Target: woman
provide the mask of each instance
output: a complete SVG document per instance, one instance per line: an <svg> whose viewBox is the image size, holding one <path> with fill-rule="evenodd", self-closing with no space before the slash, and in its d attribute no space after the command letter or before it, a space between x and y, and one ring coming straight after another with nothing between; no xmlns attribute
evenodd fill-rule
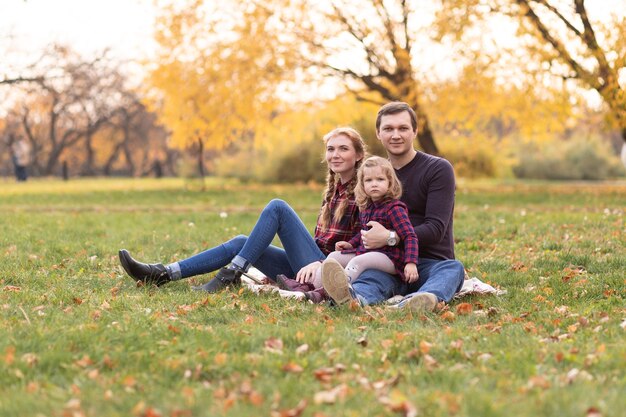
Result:
<svg viewBox="0 0 626 417"><path fill-rule="evenodd" d="M310 282L326 257L335 247L336 242L350 239L358 229L358 211L354 196L357 170L365 157L365 144L358 132L351 128L341 127L326 134L323 139L326 147L325 159L328 167L327 182L322 205L313 238L308 232L305 226L292 208L282 200L272 200L263 210L249 237L240 235L220 245L181 261L167 265L159 264L144 264L133 259L125 249L120 250L119 255L122 266L133 279L158 286L174 281L220 269L215 277L207 283L194 289L214 293L226 287L240 284L242 275L253 265L271 279L280 274L295 276L299 282ZM270 245L272 241L277 234L285 249Z"/></svg>

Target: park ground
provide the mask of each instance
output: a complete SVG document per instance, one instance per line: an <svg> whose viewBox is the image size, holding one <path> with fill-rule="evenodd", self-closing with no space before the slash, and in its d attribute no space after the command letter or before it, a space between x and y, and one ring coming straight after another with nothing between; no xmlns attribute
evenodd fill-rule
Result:
<svg viewBox="0 0 626 417"><path fill-rule="evenodd" d="M306 304L235 288L212 296L192 291L189 285L208 281L210 274L158 288L138 287L120 269L117 250L125 247L142 260L167 262L183 258L251 229L261 208L270 198L282 198L292 204L312 230L322 190L318 185L262 185L208 178L203 186L190 180L103 179L68 181L36 180L21 184L0 179L0 416L421 416L529 416L598 417L623 415L626 386L626 182L562 183L505 181L458 181L455 223L456 253L471 275L508 292L504 295L471 296L457 300L436 313L419 314L377 306L362 309Z"/></svg>

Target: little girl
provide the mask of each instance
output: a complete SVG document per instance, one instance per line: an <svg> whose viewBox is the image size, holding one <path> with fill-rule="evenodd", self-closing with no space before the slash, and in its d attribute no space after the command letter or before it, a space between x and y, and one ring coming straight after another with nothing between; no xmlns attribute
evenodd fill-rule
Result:
<svg viewBox="0 0 626 417"><path fill-rule="evenodd" d="M398 275L406 282L413 282L417 280L418 242L414 229L410 221L406 205L398 199L402 192L402 186L396 175L390 162L386 159L376 156L366 159L358 171L355 192L356 201L360 211L359 219L361 230L367 230L372 220L397 233L397 239L392 235L388 241L388 245L378 249L368 250L362 244L360 231L349 242L340 241L335 244L336 251L329 254L322 266L322 282L325 289L338 305L350 300L351 296L344 291L337 296L334 290L338 283L341 288L346 288L345 279L352 283L365 269L375 269Z"/></svg>

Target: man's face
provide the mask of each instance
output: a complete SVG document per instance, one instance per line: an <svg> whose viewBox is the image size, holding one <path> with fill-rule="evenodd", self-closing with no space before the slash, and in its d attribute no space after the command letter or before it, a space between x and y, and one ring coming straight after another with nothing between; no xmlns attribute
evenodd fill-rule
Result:
<svg viewBox="0 0 626 417"><path fill-rule="evenodd" d="M382 116L380 126L377 132L377 136L387 151L390 155L399 156L406 154L413 149L413 142L418 132L412 128L410 116L408 112L404 111L399 113Z"/></svg>

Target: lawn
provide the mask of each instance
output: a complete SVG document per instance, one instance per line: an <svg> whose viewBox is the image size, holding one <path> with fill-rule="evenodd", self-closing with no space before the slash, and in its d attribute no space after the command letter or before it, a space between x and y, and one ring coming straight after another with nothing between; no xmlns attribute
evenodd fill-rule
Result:
<svg viewBox="0 0 626 417"><path fill-rule="evenodd" d="M211 179L203 192L194 184L175 179L158 180L34 180L22 185L0 179L0 416L6 416L434 416L623 416L626 385L626 183L554 183L459 181L455 222L456 253L471 275L508 292L501 296L467 296L436 313L418 314L376 306L354 311L283 300L269 294L255 295L243 288L208 296L191 290L190 285L208 281L208 275L157 288L137 288L118 266L117 249L126 248L142 260L167 262L183 258L251 229L258 213L270 198L282 198L292 204L312 230L322 189L318 186L255 185Z"/></svg>

